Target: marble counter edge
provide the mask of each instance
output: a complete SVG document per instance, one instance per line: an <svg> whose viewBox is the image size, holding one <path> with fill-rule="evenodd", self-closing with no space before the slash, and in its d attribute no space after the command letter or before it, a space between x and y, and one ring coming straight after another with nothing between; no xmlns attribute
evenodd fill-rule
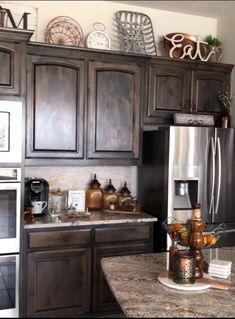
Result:
<svg viewBox="0 0 235 319"><path fill-rule="evenodd" d="M145 222L143 223L151 222L155 222L159 220L155 217L141 217L139 218L128 218L116 219L96 220L80 220L64 222L59 221L57 222L47 222L49 223L38 222L31 224L26 224L24 225L24 229L48 228L61 227L82 226L102 225L109 224L113 224L134 223L138 223Z"/></svg>

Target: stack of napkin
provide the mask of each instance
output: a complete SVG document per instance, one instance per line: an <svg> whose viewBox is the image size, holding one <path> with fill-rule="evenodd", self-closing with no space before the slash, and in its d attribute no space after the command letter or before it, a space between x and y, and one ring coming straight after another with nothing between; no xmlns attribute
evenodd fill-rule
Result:
<svg viewBox="0 0 235 319"><path fill-rule="evenodd" d="M215 259L214 259L209 262L208 274L215 277L224 278L228 278L230 275L231 274L231 270L232 262L230 261Z"/></svg>

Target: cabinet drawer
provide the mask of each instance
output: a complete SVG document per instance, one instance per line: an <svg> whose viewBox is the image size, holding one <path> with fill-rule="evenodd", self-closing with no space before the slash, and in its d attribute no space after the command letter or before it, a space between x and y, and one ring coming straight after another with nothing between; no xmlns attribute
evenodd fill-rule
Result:
<svg viewBox="0 0 235 319"><path fill-rule="evenodd" d="M55 231L39 232L29 233L29 248L48 247L54 247L64 245L81 245L83 246L89 244L91 240L91 230L78 230L74 231L70 230L72 231Z"/></svg>
<svg viewBox="0 0 235 319"><path fill-rule="evenodd" d="M149 240L151 237L151 230L150 225L145 225L143 226L137 226L121 227L96 229L95 232L95 238L97 243L106 242L119 242L123 241L140 240Z"/></svg>

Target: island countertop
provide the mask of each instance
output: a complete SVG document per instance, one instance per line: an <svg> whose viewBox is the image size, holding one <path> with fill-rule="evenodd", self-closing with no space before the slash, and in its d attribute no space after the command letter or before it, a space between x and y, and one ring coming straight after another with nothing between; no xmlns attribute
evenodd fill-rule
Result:
<svg viewBox="0 0 235 319"><path fill-rule="evenodd" d="M235 317L235 295L234 288L225 291L211 288L198 291L187 291L170 288L161 284L158 280L159 273L166 270L167 253L154 253L150 254L145 254L115 257L108 257L101 260L102 267L106 278L117 301L127 317L156 317L172 317L170 318L179 317ZM216 257L215 252L218 252L218 259L228 260L232 261L232 273L228 280L235 284L235 247L226 248L212 249L203 250L204 257L207 262Z"/></svg>

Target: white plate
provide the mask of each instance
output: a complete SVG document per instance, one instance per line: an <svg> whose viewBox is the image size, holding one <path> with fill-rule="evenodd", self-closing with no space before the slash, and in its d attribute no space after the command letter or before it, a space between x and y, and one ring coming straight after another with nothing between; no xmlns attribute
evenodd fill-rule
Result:
<svg viewBox="0 0 235 319"><path fill-rule="evenodd" d="M175 283L172 279L168 277L168 272L163 272L159 274L158 279L160 283L168 287L180 290L194 291L206 289L210 288L210 285L207 283L200 283L195 280L195 283L193 284L179 284ZM204 273L204 277L208 277L205 275Z"/></svg>

